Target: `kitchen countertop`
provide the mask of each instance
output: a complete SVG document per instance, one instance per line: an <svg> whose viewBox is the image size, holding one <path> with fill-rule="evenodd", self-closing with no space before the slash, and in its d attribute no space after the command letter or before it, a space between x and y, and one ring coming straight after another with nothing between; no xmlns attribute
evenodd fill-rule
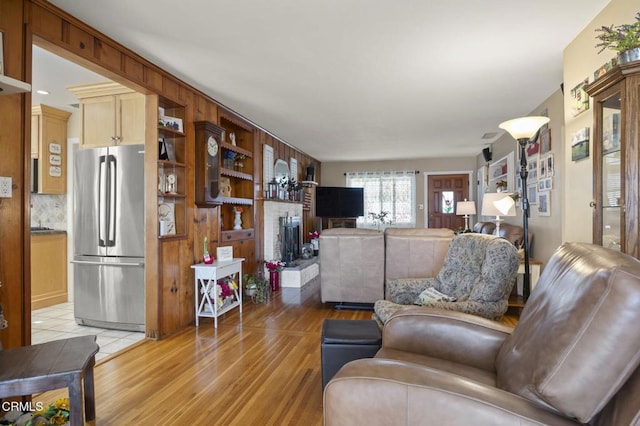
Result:
<svg viewBox="0 0 640 426"><path fill-rule="evenodd" d="M59 234L66 234L66 230L58 230L49 228L41 227L32 227L30 231L31 231L31 235L40 235Z"/></svg>

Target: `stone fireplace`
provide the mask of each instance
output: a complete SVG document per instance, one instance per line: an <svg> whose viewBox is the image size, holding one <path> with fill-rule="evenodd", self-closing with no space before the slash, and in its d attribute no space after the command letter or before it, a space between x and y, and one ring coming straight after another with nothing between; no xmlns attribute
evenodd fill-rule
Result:
<svg viewBox="0 0 640 426"><path fill-rule="evenodd" d="M308 260L299 259L301 254L301 246L303 241L302 204L287 202L264 200L264 242L263 251L265 260L281 259L286 262L295 261L295 265L291 267L286 267L281 273L280 283L282 287L289 287L300 288L319 275L318 257Z"/></svg>
<svg viewBox="0 0 640 426"><path fill-rule="evenodd" d="M287 266L293 266L295 260L299 259L301 257L302 247L302 219L298 216L285 216L279 218L279 228L278 243L280 251L281 260L285 262Z"/></svg>

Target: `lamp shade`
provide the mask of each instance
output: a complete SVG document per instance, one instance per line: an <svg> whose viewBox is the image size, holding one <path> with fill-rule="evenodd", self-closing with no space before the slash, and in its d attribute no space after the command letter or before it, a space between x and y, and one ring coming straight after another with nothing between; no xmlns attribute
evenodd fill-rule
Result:
<svg viewBox="0 0 640 426"><path fill-rule="evenodd" d="M475 203L476 202L464 200L466 201L461 201L457 202L456 209L456 215L474 215L476 214Z"/></svg>
<svg viewBox="0 0 640 426"><path fill-rule="evenodd" d="M515 202L511 196L507 196L499 200L493 202L494 206L500 211L502 216L515 216Z"/></svg>
<svg viewBox="0 0 640 426"><path fill-rule="evenodd" d="M517 140L524 139L528 139L535 135L536 133L542 126L550 121L549 117L537 116L529 116L509 120L499 124L499 128L507 131L511 136Z"/></svg>
<svg viewBox="0 0 640 426"><path fill-rule="evenodd" d="M515 204L509 193L485 193L483 197L482 210L482 215L487 216L515 216L516 214Z"/></svg>

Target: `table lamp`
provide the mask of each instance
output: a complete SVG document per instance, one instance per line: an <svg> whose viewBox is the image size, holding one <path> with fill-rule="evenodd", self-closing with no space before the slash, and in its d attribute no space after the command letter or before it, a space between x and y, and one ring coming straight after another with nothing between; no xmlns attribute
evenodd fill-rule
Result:
<svg viewBox="0 0 640 426"><path fill-rule="evenodd" d="M456 207L456 215L464 215L465 225L464 233L471 232L469 225L469 216L476 214L475 202L469 201L465 198L464 201L458 201Z"/></svg>
<svg viewBox="0 0 640 426"><path fill-rule="evenodd" d="M509 193L485 193L483 197L482 208L482 215L487 216L495 216L494 222L496 223L496 235L500 235L500 222L502 222L501 216L516 216L515 203Z"/></svg>

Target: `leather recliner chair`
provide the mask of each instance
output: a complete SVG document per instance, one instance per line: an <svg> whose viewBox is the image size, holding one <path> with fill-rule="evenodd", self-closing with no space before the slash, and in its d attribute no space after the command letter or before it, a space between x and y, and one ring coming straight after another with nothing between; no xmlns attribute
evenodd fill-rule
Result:
<svg viewBox="0 0 640 426"><path fill-rule="evenodd" d="M361 359L346 364L327 385L324 394L324 419L326 425L515 425L638 425L640 420L640 333L637 329L640 318L640 260L599 246L582 243L565 243L554 253L524 308L518 323L514 329L489 320L457 312L418 308L399 311L384 326L382 347L374 359Z"/></svg>

